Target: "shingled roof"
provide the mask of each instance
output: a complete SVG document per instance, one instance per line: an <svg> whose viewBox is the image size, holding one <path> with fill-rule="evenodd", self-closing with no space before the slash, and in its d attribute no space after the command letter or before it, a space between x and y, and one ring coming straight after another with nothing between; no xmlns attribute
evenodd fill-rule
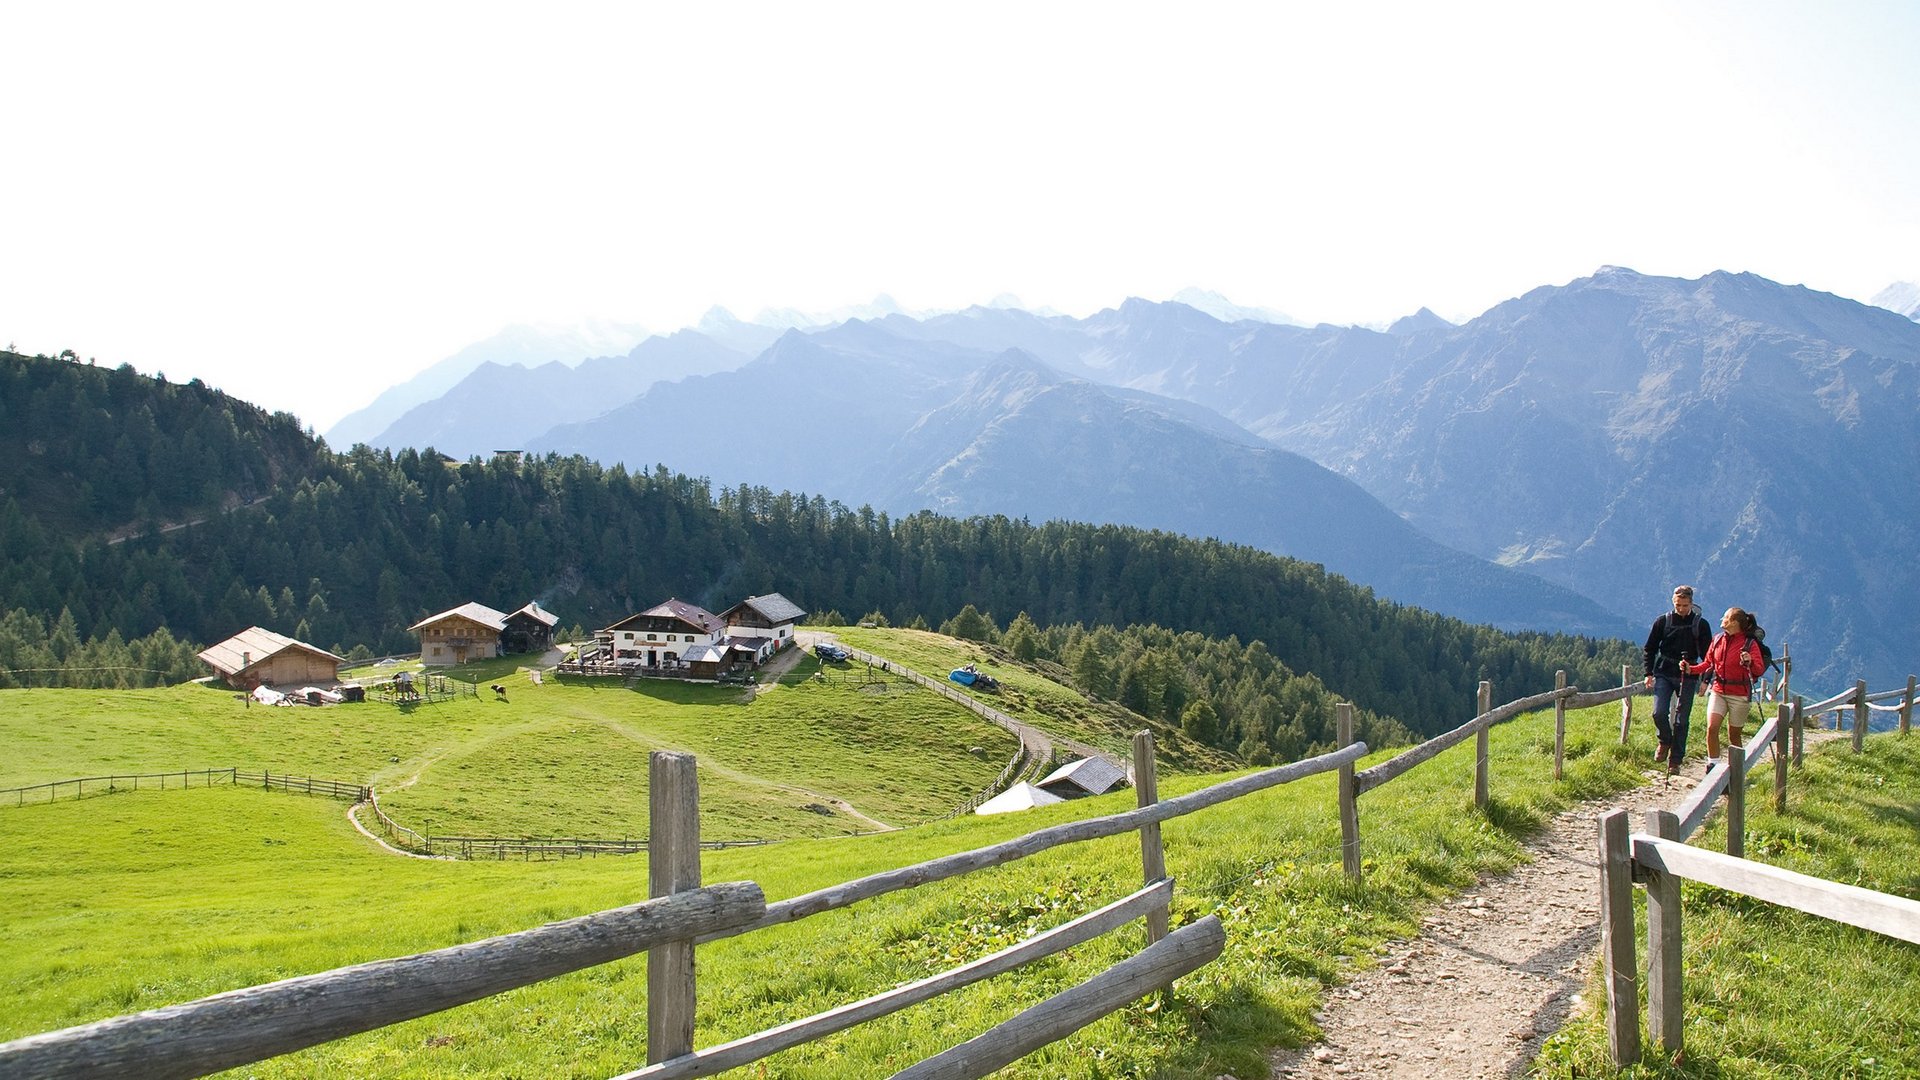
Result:
<svg viewBox="0 0 1920 1080"><path fill-rule="evenodd" d="M750 609L772 626L802 620L808 613L778 592L747 598L726 611L728 616L743 608Z"/></svg>
<svg viewBox="0 0 1920 1080"><path fill-rule="evenodd" d="M463 617L497 631L504 630L508 616L501 612L476 602L471 602L428 617L408 628L409 632L416 631L424 627L451 617Z"/></svg>
<svg viewBox="0 0 1920 1080"><path fill-rule="evenodd" d="M1115 765L1097 758L1087 758L1072 762L1055 770L1038 783L1042 789L1059 792L1068 785L1090 794L1096 795L1104 793L1126 778L1126 773Z"/></svg>
<svg viewBox="0 0 1920 1080"><path fill-rule="evenodd" d="M255 625L199 653L197 657L225 677L239 674L247 668L259 665L274 656L291 649L297 649L344 663L346 659L314 646Z"/></svg>
<svg viewBox="0 0 1920 1080"><path fill-rule="evenodd" d="M544 609L536 602L531 602L511 614L508 618L525 615L544 625L551 627L556 625L558 621L558 616Z"/></svg>

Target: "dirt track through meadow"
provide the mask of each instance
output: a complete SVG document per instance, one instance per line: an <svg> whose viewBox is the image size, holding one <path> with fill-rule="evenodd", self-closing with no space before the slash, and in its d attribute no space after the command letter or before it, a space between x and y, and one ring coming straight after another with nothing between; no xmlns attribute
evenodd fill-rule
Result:
<svg viewBox="0 0 1920 1080"><path fill-rule="evenodd" d="M1598 821L1609 810L1628 809L1637 828L1647 809L1674 809L1705 774L1704 761L1696 759L1676 778L1649 769L1647 785L1564 812L1526 845L1532 859L1510 872L1485 879L1428 915L1416 940L1395 942L1373 967L1359 973L1346 985L1332 988L1319 1017L1322 1040L1305 1048L1277 1052L1271 1059L1275 1077L1320 1078L1341 1076L1431 1078L1454 1080L1523 1076L1544 1042L1579 1008L1600 940L1599 912Z"/></svg>

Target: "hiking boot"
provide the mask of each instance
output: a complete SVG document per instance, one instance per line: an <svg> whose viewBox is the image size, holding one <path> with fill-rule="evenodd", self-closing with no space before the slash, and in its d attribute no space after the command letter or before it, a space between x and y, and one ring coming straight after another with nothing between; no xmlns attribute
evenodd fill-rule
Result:
<svg viewBox="0 0 1920 1080"><path fill-rule="evenodd" d="M1678 760L1669 760L1667 770L1668 776L1678 776L1681 772L1681 767Z"/></svg>
<svg viewBox="0 0 1920 1080"><path fill-rule="evenodd" d="M1669 760L1671 748L1669 744L1665 742L1659 742L1657 748L1654 759L1657 762L1665 762Z"/></svg>

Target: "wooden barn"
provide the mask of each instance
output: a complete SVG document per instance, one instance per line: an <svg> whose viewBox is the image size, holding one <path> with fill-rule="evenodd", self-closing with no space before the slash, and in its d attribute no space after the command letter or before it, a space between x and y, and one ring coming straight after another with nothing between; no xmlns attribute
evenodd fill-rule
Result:
<svg viewBox="0 0 1920 1080"><path fill-rule="evenodd" d="M428 617L408 628L420 637L422 663L426 666L449 666L502 655L502 635L507 627L508 615L478 603L468 603Z"/></svg>
<svg viewBox="0 0 1920 1080"><path fill-rule="evenodd" d="M330 686L338 681L338 673L344 658L303 642L254 626L199 653L198 657L231 687L249 691L259 686L308 685Z"/></svg>
<svg viewBox="0 0 1920 1080"><path fill-rule="evenodd" d="M524 653L543 652L553 647L558 616L546 611L535 602L530 603L507 616L501 638L502 647L506 653Z"/></svg>
<svg viewBox="0 0 1920 1080"><path fill-rule="evenodd" d="M725 623L727 636L736 644L752 649L755 663L762 662L793 642L796 625L807 616L807 612L778 592L748 598L726 610L718 617Z"/></svg>

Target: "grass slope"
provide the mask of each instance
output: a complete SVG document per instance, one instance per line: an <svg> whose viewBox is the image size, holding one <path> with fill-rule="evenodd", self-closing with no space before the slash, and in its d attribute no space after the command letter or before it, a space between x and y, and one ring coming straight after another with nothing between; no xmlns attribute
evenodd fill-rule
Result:
<svg viewBox="0 0 1920 1080"><path fill-rule="evenodd" d="M19 989L0 1023L4 1039L308 971L428 949L630 902L646 891L643 856L548 863L433 863L385 856L348 830L340 804L281 793L216 788L130 794L0 809L0 869L9 915L0 933L0 979ZM1161 1002L1140 1002L1010 1068L1014 1077L1262 1075L1265 1047L1312 1038L1311 1016L1327 986L1396 937L1412 933L1425 904L1521 857L1518 834L1571 801L1636 784L1647 747L1614 744L1615 709L1573 715L1566 781L1552 782L1550 717L1534 715L1493 732L1494 807L1487 816L1471 811L1471 746L1459 747L1362 801L1367 883L1350 886L1340 872L1332 777L1322 776L1166 824L1169 869L1178 879L1175 924L1216 912L1230 930L1228 952ZM705 1046L853 1000L971 959L1128 892L1140 882L1137 841L1122 837L1078 846L701 949L698 1043ZM644 1060L644 961L636 958L253 1067L247 1075L606 1076ZM1034 966L769 1060L753 1076L864 1078L902 1067L1095 973L1144 944L1137 925ZM706 880L758 880L771 900L1132 805L1124 792L1017 815L942 821L901 832L710 852L703 861ZM110 697L66 695L105 750L74 743L67 763L30 731L70 721L32 691L34 721L0 720L0 749L30 743L40 770L71 776L104 757L164 747L163 731L119 737ZM516 746L545 720L480 701L411 741L401 768L429 761L429 748L510 728ZM791 696L792 715L774 711L783 689L749 706L712 707L711 723L727 712L766 719L761 737L829 700ZM206 754L219 744L202 726L147 717ZM190 690L133 699L135 716L195 702ZM744 769L753 735L744 727L719 742ZM1171 776L1162 781L1169 797L1216 782L1220 777ZM620 699L645 696L605 689L572 691L556 700ZM691 744L704 727L666 728L644 733Z"/></svg>
<svg viewBox="0 0 1920 1080"><path fill-rule="evenodd" d="M975 693L979 699L1022 722L1049 733L1072 738L1107 751L1125 761L1130 755L1131 736L1144 726L1141 718L1118 704L1088 698L1079 691L1049 679L1017 663L1001 648L922 631L887 628L831 627L826 629L844 643L906 666L932 678L943 678L952 670L970 663L1002 682L1000 693ZM1166 766L1177 771L1216 771L1238 765L1238 759L1193 741L1166 724L1152 724ZM861 672L865 665L853 664L839 670Z"/></svg>
<svg viewBox="0 0 1920 1080"><path fill-rule="evenodd" d="M489 695L402 706L373 701L319 709L246 706L232 693L198 685L146 691L8 690L0 719L0 788L88 776L232 766L376 785L387 811L403 823L450 835L613 837L645 835L647 755L653 749L686 750L700 756L704 833L708 839L776 839L872 830L875 824L908 825L943 815L993 779L1016 749L1014 737L940 697L896 682L884 693L799 677L749 697L736 688L651 682L631 691L604 681L548 679L539 687L521 678L503 701Z"/></svg>
<svg viewBox="0 0 1920 1080"><path fill-rule="evenodd" d="M1920 985L1920 947L1702 885L1683 884L1684 1059L1667 1063L1653 1044L1646 1044L1647 1063L1622 1071L1611 1068L1601 1014L1583 1015L1549 1042L1536 1066L1546 1076L1711 1077L1908 1077L1920 1075L1920 1021L1911 1008L1911 988ZM1867 739L1865 753L1856 756L1845 739L1822 744L1790 778L1786 812L1772 810L1771 769L1756 770L1746 804L1746 857L1811 875L1920 900L1920 738L1882 735ZM1643 1036L1645 1031L1645 895L1636 888ZM1725 818L1719 815L1691 842L1704 849L1726 850ZM1585 1000L1605 1002L1597 970Z"/></svg>

